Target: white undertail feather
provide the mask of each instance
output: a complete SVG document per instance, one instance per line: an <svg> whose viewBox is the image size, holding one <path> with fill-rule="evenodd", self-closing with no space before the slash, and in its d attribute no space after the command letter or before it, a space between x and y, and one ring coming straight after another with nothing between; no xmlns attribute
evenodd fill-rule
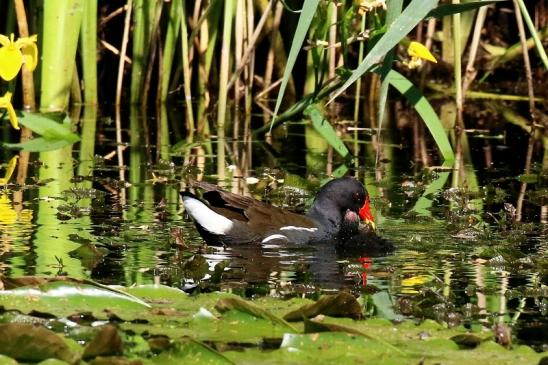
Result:
<svg viewBox="0 0 548 365"><path fill-rule="evenodd" d="M278 234L273 234L269 236L268 236L263 239L261 243L266 243L272 240L279 239L286 241L288 241L288 237L284 236L286 235Z"/></svg>
<svg viewBox="0 0 548 365"><path fill-rule="evenodd" d="M225 234L231 230L233 226L233 222L227 218L217 213L211 209L205 204L198 199L188 196L183 196L183 201L185 209L190 216L201 226L210 233L221 235Z"/></svg>

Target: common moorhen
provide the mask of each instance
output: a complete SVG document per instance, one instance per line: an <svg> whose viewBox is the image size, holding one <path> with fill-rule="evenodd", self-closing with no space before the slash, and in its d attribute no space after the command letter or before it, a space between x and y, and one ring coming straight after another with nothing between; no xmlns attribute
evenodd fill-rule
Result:
<svg viewBox="0 0 548 365"><path fill-rule="evenodd" d="M367 191L360 182L352 178L336 178L327 183L319 190L310 209L306 215L300 215L248 197L227 192L212 184L204 182L193 182L194 186L204 191L202 196L205 202L199 199L190 192L183 192L182 196L185 210L193 219L199 232L208 243L228 245L254 243L278 243L311 244L332 242L357 235L360 218L367 224L374 224Z"/></svg>

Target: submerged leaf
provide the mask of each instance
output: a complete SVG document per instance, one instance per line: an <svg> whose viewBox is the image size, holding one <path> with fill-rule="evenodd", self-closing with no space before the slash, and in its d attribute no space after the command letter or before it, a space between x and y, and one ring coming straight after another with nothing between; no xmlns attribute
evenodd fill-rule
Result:
<svg viewBox="0 0 548 365"><path fill-rule="evenodd" d="M321 297L316 303L305 305L296 310L292 311L284 316L284 319L288 321L299 321L305 318L310 318L321 314L334 317L347 317L355 319L358 319L363 317L361 306L352 294L346 292L342 292L335 295L326 295Z"/></svg>
<svg viewBox="0 0 548 365"><path fill-rule="evenodd" d="M71 363L75 362L79 356L71 351L67 344L54 332L42 327L27 324L11 323L9 324L0 324L0 353L21 361L38 361L50 358L57 358Z"/></svg>
<svg viewBox="0 0 548 365"><path fill-rule="evenodd" d="M121 338L117 330L113 325L108 324L103 326L93 339L86 347L84 351L83 357L87 358L99 356L118 355L122 353L123 349L123 343Z"/></svg>

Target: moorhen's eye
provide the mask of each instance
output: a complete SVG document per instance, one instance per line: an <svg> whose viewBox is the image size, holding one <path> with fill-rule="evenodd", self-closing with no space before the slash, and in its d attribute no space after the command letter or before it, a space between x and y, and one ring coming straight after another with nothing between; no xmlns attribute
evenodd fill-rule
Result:
<svg viewBox="0 0 548 365"><path fill-rule="evenodd" d="M359 192L355 192L357 193L354 193L353 197L355 201L360 202L362 199L361 194Z"/></svg>

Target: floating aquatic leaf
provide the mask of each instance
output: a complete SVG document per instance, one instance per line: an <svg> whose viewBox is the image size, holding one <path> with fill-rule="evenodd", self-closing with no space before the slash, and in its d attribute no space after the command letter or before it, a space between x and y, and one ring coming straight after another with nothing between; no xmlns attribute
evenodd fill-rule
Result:
<svg viewBox="0 0 548 365"><path fill-rule="evenodd" d="M83 356L85 358L100 356L120 355L123 350L123 345L122 340L117 330L113 325L108 324L103 326L93 339L93 340L88 343L84 351Z"/></svg>
<svg viewBox="0 0 548 365"><path fill-rule="evenodd" d="M360 305L352 294L346 292L342 292L335 295L327 295L323 296L315 303L306 305L285 315L284 319L288 321L299 321L305 318L310 318L321 314L334 317L347 317L355 319L359 319L363 316L362 309Z"/></svg>
<svg viewBox="0 0 548 365"><path fill-rule="evenodd" d="M63 339L53 332L43 327L26 324L10 323L10 324L0 324L0 353L21 361L38 361L50 358L57 358L71 363L75 362L79 355L71 351L67 344L63 340Z"/></svg>

